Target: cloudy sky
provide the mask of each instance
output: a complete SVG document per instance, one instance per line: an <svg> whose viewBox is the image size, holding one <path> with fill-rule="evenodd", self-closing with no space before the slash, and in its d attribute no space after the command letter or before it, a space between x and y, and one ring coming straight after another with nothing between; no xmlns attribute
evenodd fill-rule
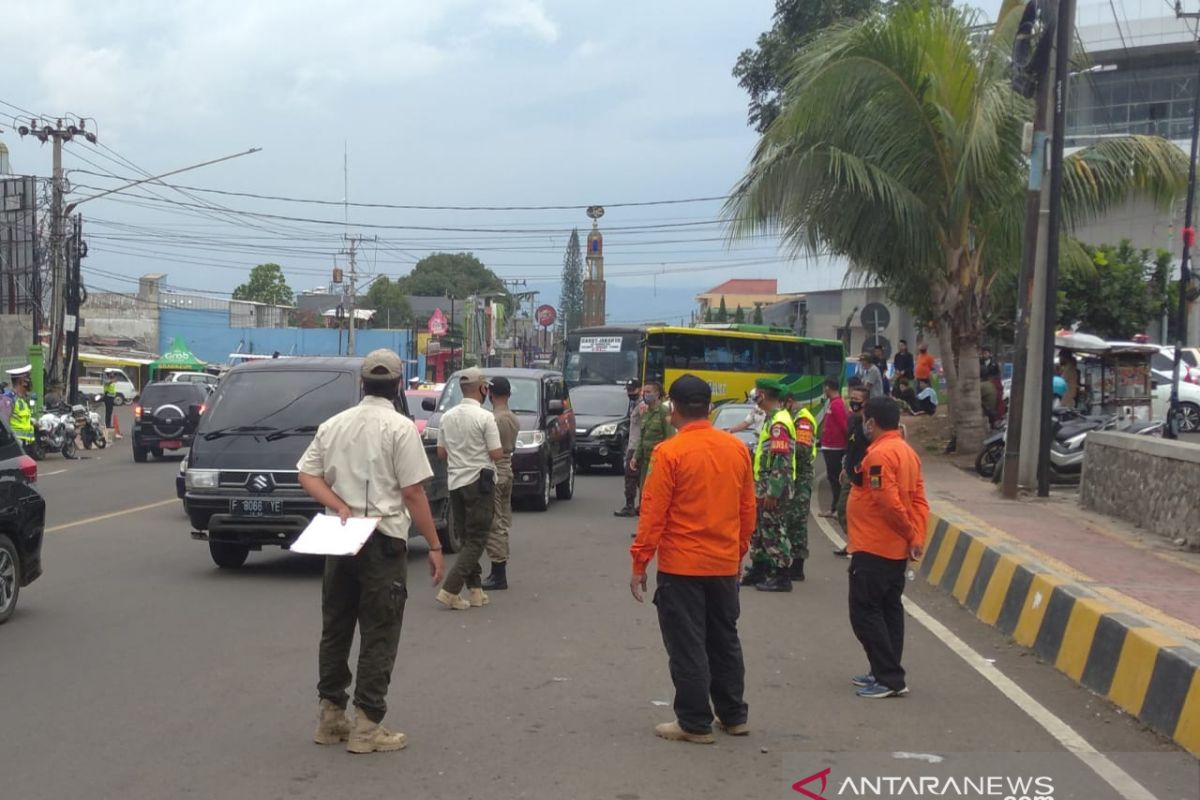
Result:
<svg viewBox="0 0 1200 800"><path fill-rule="evenodd" d="M354 4L317 0L181 0L172 3L39 1L5 7L5 40L30 45L6 48L0 124L16 172L49 174L50 148L12 134L9 116L27 110L51 116L70 112L97 120L102 147L70 143L65 160L76 200L143 174L156 174L255 147L263 152L169 179L189 187L333 202L325 205L153 187L83 205L91 254L85 263L93 287L131 291L139 274L165 271L172 286L229 293L255 262L281 262L294 289L312 288L325 282L347 231L376 238L364 245L363 273L400 275L431 250L472 250L504 278L555 280L571 226L587 227L583 207L605 203L606 271L612 284L702 290L729 277L778 277L787 291L836 286L837 271L783 258L771 239L728 246L716 221L718 201L622 207L621 203L722 197L739 177L756 138L745 124L746 98L729 74L736 55L769 26L774 0L611 0L603 5L566 0L360 0ZM419 206L563 206L505 211L349 208L349 227L344 226L342 151L346 150L351 202ZM981 0L989 14L1000 0Z"/></svg>

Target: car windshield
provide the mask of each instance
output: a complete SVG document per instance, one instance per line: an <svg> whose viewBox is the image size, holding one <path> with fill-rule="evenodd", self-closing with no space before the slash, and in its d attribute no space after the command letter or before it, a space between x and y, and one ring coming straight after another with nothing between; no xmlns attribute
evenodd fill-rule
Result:
<svg viewBox="0 0 1200 800"><path fill-rule="evenodd" d="M424 391L419 391L415 392L405 392L410 412L415 420L428 420L434 412L425 410L422 406L423 401L427 398L436 396Z"/></svg>
<svg viewBox="0 0 1200 800"><path fill-rule="evenodd" d="M727 406L723 407L718 411L713 423L714 427L719 428L729 428L745 420L751 410L751 406Z"/></svg>
<svg viewBox="0 0 1200 800"><path fill-rule="evenodd" d="M604 417L623 417L628 413L629 405L629 399L624 390L617 387L594 388L584 387L578 387L570 391L571 407L577 415Z"/></svg>
<svg viewBox="0 0 1200 800"><path fill-rule="evenodd" d="M147 408L155 408L166 405L176 405L186 412L189 405L203 403L206 398L206 392L201 388L193 385L174 383L150 384L145 388L140 399L141 405Z"/></svg>
<svg viewBox="0 0 1200 800"><path fill-rule="evenodd" d="M539 413L539 380L530 378L510 378L512 392L509 402L510 409L515 413L526 413L535 414ZM462 399L461 387L456 377L448 382L442 396L438 410L444 412L458 405ZM484 406L490 409L491 405L490 399Z"/></svg>
<svg viewBox="0 0 1200 800"><path fill-rule="evenodd" d="M357 402L357 382L352 374L345 372L313 370L252 370L244 372L231 372L222 383L213 401L211 409L205 414L202 434L239 428L258 433L318 425Z"/></svg>

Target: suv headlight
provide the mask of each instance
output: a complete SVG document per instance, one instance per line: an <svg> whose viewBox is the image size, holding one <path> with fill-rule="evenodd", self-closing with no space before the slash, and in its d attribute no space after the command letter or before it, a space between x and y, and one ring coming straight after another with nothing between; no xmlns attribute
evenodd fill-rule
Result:
<svg viewBox="0 0 1200 800"><path fill-rule="evenodd" d="M516 444L516 449L535 449L541 447L544 443L546 438L544 431L522 431L518 433Z"/></svg>
<svg viewBox="0 0 1200 800"><path fill-rule="evenodd" d="M215 470L200 470L190 469L185 472L185 484L188 489L214 489L218 488L218 482L219 472Z"/></svg>
<svg viewBox="0 0 1200 800"><path fill-rule="evenodd" d="M424 441L428 443L436 443L439 435L439 428L428 426L424 429L423 436Z"/></svg>
<svg viewBox="0 0 1200 800"><path fill-rule="evenodd" d="M614 436L617 434L619 423L606 423L598 426L591 430L591 435L603 437L608 436Z"/></svg>

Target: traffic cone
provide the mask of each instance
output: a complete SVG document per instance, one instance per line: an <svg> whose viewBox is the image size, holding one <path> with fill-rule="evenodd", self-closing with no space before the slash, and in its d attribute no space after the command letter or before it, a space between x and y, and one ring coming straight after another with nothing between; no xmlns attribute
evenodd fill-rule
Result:
<svg viewBox="0 0 1200 800"><path fill-rule="evenodd" d="M119 422L119 415L115 410L112 416L114 439L117 440L123 439Z"/></svg>

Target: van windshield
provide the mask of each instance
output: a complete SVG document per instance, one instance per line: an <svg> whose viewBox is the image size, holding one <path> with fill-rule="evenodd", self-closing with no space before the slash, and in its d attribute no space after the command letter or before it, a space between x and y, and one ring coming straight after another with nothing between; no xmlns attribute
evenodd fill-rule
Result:
<svg viewBox="0 0 1200 800"><path fill-rule="evenodd" d="M247 432L264 433L299 427L317 426L357 402L357 382L352 374L340 371L300 370L256 370L244 372L231 372L222 382L209 411L205 414L200 433L243 429Z"/></svg>
<svg viewBox="0 0 1200 800"><path fill-rule="evenodd" d="M516 413L526 413L535 414L539 413L539 381L535 379L523 378L511 378L510 382L512 393L509 400L510 410ZM450 380L446 386L439 407L439 411L444 412L458 405L462 400L461 384L456 380ZM490 410L492 406L489 398L484 407Z"/></svg>

